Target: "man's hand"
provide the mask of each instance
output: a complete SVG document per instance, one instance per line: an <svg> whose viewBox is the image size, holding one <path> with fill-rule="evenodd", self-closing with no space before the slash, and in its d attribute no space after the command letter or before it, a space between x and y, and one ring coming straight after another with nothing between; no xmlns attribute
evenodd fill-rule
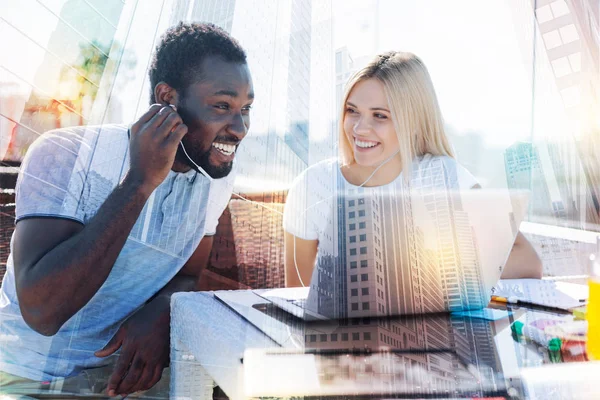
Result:
<svg viewBox="0 0 600 400"><path fill-rule="evenodd" d="M123 323L117 332L104 348L94 353L98 357L106 357L121 349L120 355L108 383L107 392L109 396L126 395L139 391L147 390L154 386L161 378L163 369L168 365L170 344L169 307L158 308L146 305Z"/></svg>
<svg viewBox="0 0 600 400"><path fill-rule="evenodd" d="M49 336L55 335L66 322L90 301L107 279L130 233L150 195L165 178L172 167L180 140L187 132L187 128L173 108L154 104L130 129L130 169L127 175L112 191L92 218L83 225L58 215L53 218L33 218L21 220L17 224L13 238L13 254L17 295L23 317L27 324L38 333ZM53 144L54 140L44 140L29 155L32 160L54 154L59 167L71 149ZM64 182L46 182L64 192ZM72 169L72 165L67 163L64 167ZM61 287L62 291L56 292L55 287ZM76 157L69 162L78 162Z"/></svg>
<svg viewBox="0 0 600 400"><path fill-rule="evenodd" d="M130 168L129 175L139 182L153 190L166 178L173 164L179 143L188 130L178 113L172 107L153 104L143 116L131 126L130 149Z"/></svg>

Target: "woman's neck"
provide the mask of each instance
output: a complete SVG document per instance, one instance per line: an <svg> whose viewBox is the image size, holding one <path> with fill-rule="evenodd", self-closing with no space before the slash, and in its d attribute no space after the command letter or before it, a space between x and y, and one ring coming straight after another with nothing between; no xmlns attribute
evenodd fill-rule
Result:
<svg viewBox="0 0 600 400"><path fill-rule="evenodd" d="M402 171L402 163L400 157L396 156L377 169L378 165L374 166L364 166L360 165L355 162L345 165L340 168L342 174L347 181L353 185L357 186L370 187L382 186L391 183L399 176Z"/></svg>

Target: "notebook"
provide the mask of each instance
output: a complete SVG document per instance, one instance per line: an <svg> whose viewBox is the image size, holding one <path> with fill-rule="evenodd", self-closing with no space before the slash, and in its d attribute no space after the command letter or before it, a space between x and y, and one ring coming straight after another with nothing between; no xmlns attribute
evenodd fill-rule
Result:
<svg viewBox="0 0 600 400"><path fill-rule="evenodd" d="M510 279L508 280L500 280L495 287L493 291L494 296L505 298L510 303L524 303L560 309L569 311L586 304L589 296L588 286L586 285L543 279Z"/></svg>

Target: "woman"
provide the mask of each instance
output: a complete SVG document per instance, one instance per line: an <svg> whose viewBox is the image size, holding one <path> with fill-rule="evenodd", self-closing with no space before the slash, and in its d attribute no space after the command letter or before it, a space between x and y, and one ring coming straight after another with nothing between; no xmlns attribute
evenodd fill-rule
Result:
<svg viewBox="0 0 600 400"><path fill-rule="evenodd" d="M420 59L413 54L400 52L388 52L378 56L349 80L342 104L339 141L341 161L323 161L310 167L297 178L289 192L284 214L286 283L287 287L306 286L310 282L318 255L325 272L346 241L369 242L359 247L365 253L383 251L380 227L386 224L389 216L381 214L383 202L400 198L402 194L427 186L436 189L470 189L480 187L474 177L455 161L445 131L442 117L429 73ZM522 234L518 233L508 261L503 271L502 278L539 278L543 269L535 251ZM345 219L357 217L350 209L365 198L372 203L373 224ZM359 260L362 267L374 262L374 258L361 259L357 253L357 261L349 261L345 268L356 268ZM417 233L404 234L408 242ZM375 268L383 268L378 262Z"/></svg>

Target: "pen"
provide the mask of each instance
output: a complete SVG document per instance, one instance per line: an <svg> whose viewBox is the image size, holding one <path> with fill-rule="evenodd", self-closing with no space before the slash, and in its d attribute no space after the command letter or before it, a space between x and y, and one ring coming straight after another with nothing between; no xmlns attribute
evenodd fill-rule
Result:
<svg viewBox="0 0 600 400"><path fill-rule="evenodd" d="M578 307L573 309L572 311L575 318L575 320L585 320L586 318L586 311L587 307L585 306L581 306L583 307Z"/></svg>
<svg viewBox="0 0 600 400"><path fill-rule="evenodd" d="M492 295L491 298L492 301L504 303L510 303L514 304L518 303L519 300L516 297L512 296L511 296L507 298L505 297Z"/></svg>

